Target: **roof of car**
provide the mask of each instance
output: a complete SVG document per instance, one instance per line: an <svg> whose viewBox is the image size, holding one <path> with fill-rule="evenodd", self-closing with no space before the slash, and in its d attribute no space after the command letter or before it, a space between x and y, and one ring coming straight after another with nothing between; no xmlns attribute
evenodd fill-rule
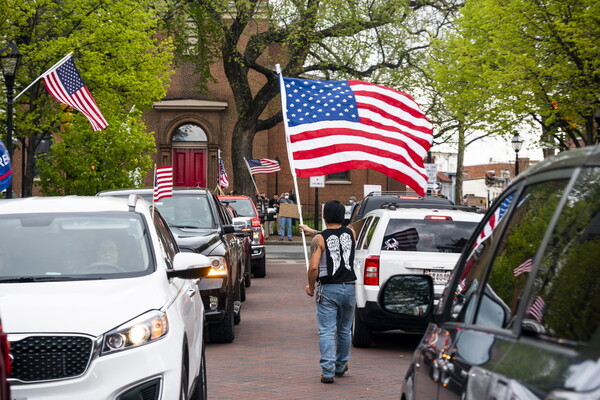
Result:
<svg viewBox="0 0 600 400"><path fill-rule="evenodd" d="M108 196L113 195L120 196L130 194L148 194L153 193L153 188L130 188L126 189L107 190L99 192L96 196ZM208 190L204 188L194 187L173 187L173 193L191 193L204 194L208 192Z"/></svg>
<svg viewBox="0 0 600 400"><path fill-rule="evenodd" d="M595 145L561 152L556 155L547 158L525 170L524 172L519 175L515 181L524 179L528 176L547 171L584 166L600 166L600 145Z"/></svg>
<svg viewBox="0 0 600 400"><path fill-rule="evenodd" d="M249 196L241 195L219 195L218 198L223 200L230 199L234 200L235 199L247 199L252 200Z"/></svg>
<svg viewBox="0 0 600 400"><path fill-rule="evenodd" d="M369 212L365 215L365 218L371 215L388 215L392 219L412 219L416 218L423 219L426 215L439 216L450 216L453 220L472 221L478 221L483 218L483 214L472 212L467 210L434 208L406 208L402 207L401 209L376 209Z"/></svg>
<svg viewBox="0 0 600 400"><path fill-rule="evenodd" d="M78 212L129 211L128 199L112 197L78 196L61 196L33 197L14 199L1 200L0 214L25 213ZM148 204L146 201L138 197L138 201Z"/></svg>

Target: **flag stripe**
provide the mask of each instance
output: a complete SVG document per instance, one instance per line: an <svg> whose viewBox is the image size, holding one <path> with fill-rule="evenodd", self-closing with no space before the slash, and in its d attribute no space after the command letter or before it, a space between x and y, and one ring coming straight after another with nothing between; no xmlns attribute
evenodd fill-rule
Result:
<svg viewBox="0 0 600 400"><path fill-rule="evenodd" d="M156 175L155 180L153 197L153 201L157 201L164 197L172 197L173 181L173 169L170 165L165 167L160 167L156 169Z"/></svg>
<svg viewBox="0 0 600 400"><path fill-rule="evenodd" d="M432 124L428 121L416 102L408 95L393 89L361 81L317 81L301 79L283 78L282 96L284 102L288 124L287 135L296 175L302 177L331 174L352 169L371 168L404 183L423 196L428 182L423 160L432 143Z"/></svg>
<svg viewBox="0 0 600 400"><path fill-rule="evenodd" d="M92 126L94 131L101 130L108 126L107 120L105 120L88 88L83 83L73 61L72 57L68 57L64 62L42 77L45 86L48 91L56 100L73 108L84 114Z"/></svg>

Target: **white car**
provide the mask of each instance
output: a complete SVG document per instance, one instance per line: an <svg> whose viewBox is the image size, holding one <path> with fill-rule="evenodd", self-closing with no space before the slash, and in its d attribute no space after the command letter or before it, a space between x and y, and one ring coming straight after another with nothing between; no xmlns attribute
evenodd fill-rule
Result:
<svg viewBox="0 0 600 400"><path fill-rule="evenodd" d="M356 290L356 305L352 339L354 347L368 347L371 343L373 331L401 330L411 332L423 332L426 326L422 319L399 317L383 312L377 304L380 289L390 276L399 274L416 275L430 275L433 279L435 296L439 297L467 241L481 219L483 215L464 208L396 208L392 207L370 211L359 223L363 225L358 234L355 254Z"/></svg>
<svg viewBox="0 0 600 400"><path fill-rule="evenodd" d="M210 262L203 254L181 253L164 219L150 204L136 195L128 198L66 196L0 200L0 229L3 233L0 243L0 308L12 355L11 393L13 399L59 399L63 400L136 399L153 400L206 399L206 371L203 334L204 310L196 282L210 270Z"/></svg>

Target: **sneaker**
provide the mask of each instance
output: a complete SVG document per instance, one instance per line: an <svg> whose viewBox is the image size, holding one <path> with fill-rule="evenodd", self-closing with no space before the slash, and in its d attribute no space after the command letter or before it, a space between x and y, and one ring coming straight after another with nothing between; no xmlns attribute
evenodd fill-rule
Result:
<svg viewBox="0 0 600 400"><path fill-rule="evenodd" d="M288 241L293 241L293 239L292 238L288 238Z"/></svg>
<svg viewBox="0 0 600 400"><path fill-rule="evenodd" d="M322 383L334 383L334 378L332 377L324 377L322 374L320 379Z"/></svg>
<svg viewBox="0 0 600 400"><path fill-rule="evenodd" d="M281 238L280 237L279 241L283 241L285 239Z"/></svg>
<svg viewBox="0 0 600 400"><path fill-rule="evenodd" d="M340 372L335 372L335 376L338 377L343 377L346 371L348 371L348 363L346 363L344 370L343 370Z"/></svg>

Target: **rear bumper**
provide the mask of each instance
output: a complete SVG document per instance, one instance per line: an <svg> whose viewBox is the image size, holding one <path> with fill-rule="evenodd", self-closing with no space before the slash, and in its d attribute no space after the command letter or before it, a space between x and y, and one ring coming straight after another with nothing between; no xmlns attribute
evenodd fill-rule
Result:
<svg viewBox="0 0 600 400"><path fill-rule="evenodd" d="M417 318L399 317L386 313L379 308L378 303L367 301L364 308L356 308L356 312L364 324L370 327L374 331L378 331L401 330L411 332L424 333L428 325L428 318Z"/></svg>

